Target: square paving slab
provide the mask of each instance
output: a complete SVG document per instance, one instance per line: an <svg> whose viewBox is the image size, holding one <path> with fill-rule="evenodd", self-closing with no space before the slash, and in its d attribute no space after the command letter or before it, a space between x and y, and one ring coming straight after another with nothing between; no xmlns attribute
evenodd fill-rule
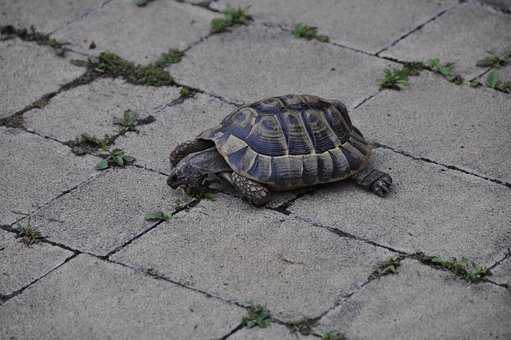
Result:
<svg viewBox="0 0 511 340"><path fill-rule="evenodd" d="M4 41L0 41L0 63L3 65L0 68L0 100L0 119L7 117L23 109L37 100L44 95L57 90L62 85L76 78L82 74L83 69L70 64L68 59L56 56L54 51L49 47L36 45L35 43L26 42L18 39L11 39Z"/></svg>
<svg viewBox="0 0 511 340"><path fill-rule="evenodd" d="M141 63L146 63L154 61L163 53L171 49L184 49L193 43L198 41L209 33L210 21L214 18L215 14L202 8L174 1L155 1L144 7L137 7L133 1L119 0L112 0L102 7L100 11L95 12L55 33L57 39L70 42L73 49L84 53L96 55L105 50L113 52L132 62ZM93 41L97 46L93 49L88 48Z"/></svg>
<svg viewBox="0 0 511 340"><path fill-rule="evenodd" d="M62 193L95 175L94 166L97 160L89 156L79 158L72 154L69 148L58 143L18 129L0 127L0 158L1 162L0 171L0 224L10 224L30 213Z"/></svg>
<svg viewBox="0 0 511 340"><path fill-rule="evenodd" d="M302 23L319 28L319 33L328 35L331 41L354 48L374 53L389 45L401 37L457 3L453 0L442 1L402 0L379 1L369 0L350 0L346 1L326 0L314 1L313 5L306 0L220 0L211 3L211 7L223 9L228 5L248 7L248 12L258 20L275 22L293 28L295 24Z"/></svg>
<svg viewBox="0 0 511 340"><path fill-rule="evenodd" d="M187 99L182 103L166 107L158 111L152 113L157 122L147 125L138 127L140 133L134 133L130 132L125 135L118 138L115 145L137 158L136 163L149 168L168 173L169 169L169 154L177 145L186 141L193 139L202 131L212 127L217 126L226 115L236 109L235 106L228 104L208 95L196 94L194 98Z"/></svg>
<svg viewBox="0 0 511 340"><path fill-rule="evenodd" d="M249 103L267 96L285 95L291 93L305 93L340 99L351 107L377 92L378 86L375 77L383 73L384 68L392 63L357 52L329 44L294 38L290 32L253 23L248 26L234 28L233 32L215 35L192 48L181 62L171 67L171 74L181 83L200 88L212 93L223 96L237 102Z"/></svg>
<svg viewBox="0 0 511 340"><path fill-rule="evenodd" d="M28 28L33 25L37 31L46 33L50 33L87 14L94 9L100 6L106 0L68 0L64 1L46 0L38 0L36 7L33 0L19 0L11 1L8 0L0 2L0 21L2 25L12 25L18 28Z"/></svg>
<svg viewBox="0 0 511 340"><path fill-rule="evenodd" d="M508 286L508 288L511 293L511 256L505 260L497 266L491 270L492 274L493 274L490 278L491 280L500 284L504 284Z"/></svg>
<svg viewBox="0 0 511 340"><path fill-rule="evenodd" d="M160 211L171 212L174 201L177 197L174 191L166 185L165 177L146 170L133 167L129 167L125 169L114 169L106 171L95 179L80 186L72 192L54 201L39 212L31 222L49 239L66 245L75 249L100 255L104 255L122 245L156 223L144 221L144 214L153 211Z"/></svg>
<svg viewBox="0 0 511 340"><path fill-rule="evenodd" d="M121 118L126 110L131 110L138 113L139 118L147 117L159 108L179 97L179 90L174 87L155 87L131 85L120 79L98 79L90 84L77 87L71 90L63 92L51 99L50 103L42 109L34 109L24 114L25 126L29 129L46 136L50 136L64 142L74 139L84 133L97 136L101 138L106 134L110 135L115 134L119 131L119 126L113 125L114 117Z"/></svg>
<svg viewBox="0 0 511 340"><path fill-rule="evenodd" d="M33 281L39 278L60 265L74 253L62 248L43 243L37 243L30 246L25 245L16 238L16 234L0 230L0 296L6 296L28 285ZM21 224L26 225L26 223Z"/></svg>
<svg viewBox="0 0 511 340"><path fill-rule="evenodd" d="M400 91L384 91L358 108L352 115L354 123L370 139L397 149L406 151L417 157L424 157L445 164L451 165L506 182L511 183L511 96L491 89L483 88L474 89L468 86L456 86L431 73L424 72L422 76L412 78L410 87Z"/></svg>
<svg viewBox="0 0 511 340"><path fill-rule="evenodd" d="M64 265L0 307L0 319L2 323L0 330L0 337L4 339L135 339L206 339L219 338L227 334L238 325L244 314L244 310L161 280L157 280L119 265L108 263L87 255L80 255Z"/></svg>
<svg viewBox="0 0 511 340"><path fill-rule="evenodd" d="M180 213L166 225L156 228L114 255L113 259L137 268L150 268L169 278L222 297L244 303L250 302L264 304L276 315L285 319L299 319L303 317L315 317L330 308L341 295L349 293L365 282L376 264L391 254L387 251L364 243L341 237L324 229L293 219L285 219L285 215L266 210L256 209L234 197L218 195L216 202L204 201L188 212Z"/></svg>
<svg viewBox="0 0 511 340"><path fill-rule="evenodd" d="M511 295L506 289L487 283L471 284L456 278L451 273L435 270L413 261L404 261L397 274L387 276L372 282L343 302L334 310L328 313L322 320L319 328L325 331L335 329L344 333L347 339L488 339L508 339L511 335Z"/></svg>
<svg viewBox="0 0 511 340"><path fill-rule="evenodd" d="M475 1L471 0L454 8L438 18L399 42L388 50L382 53L383 56L391 57L404 61L423 61L433 58L438 58L444 63L451 62L455 64L457 70L470 79L482 73L484 69L476 67L476 62L486 56L486 51L494 49L499 50L511 47L510 35L511 27L511 14L502 13L480 4Z"/></svg>
<svg viewBox="0 0 511 340"><path fill-rule="evenodd" d="M378 149L375 153L373 161L375 167L387 172L393 177L394 189L386 198L381 198L348 182L329 185L310 195L298 199L288 210L304 219L323 224L375 242L410 252L422 251L429 255L437 255L447 257L459 257L467 256L490 266L501 258L511 241L509 202L511 198L511 191L507 187L429 163L414 160L391 151Z"/></svg>

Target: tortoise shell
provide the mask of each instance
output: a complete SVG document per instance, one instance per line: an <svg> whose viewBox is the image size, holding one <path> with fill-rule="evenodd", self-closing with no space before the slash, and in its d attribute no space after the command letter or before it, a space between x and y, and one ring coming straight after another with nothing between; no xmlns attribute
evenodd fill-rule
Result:
<svg viewBox="0 0 511 340"><path fill-rule="evenodd" d="M225 117L219 126L203 132L198 138L213 141L219 152L225 159L233 170L239 174L264 184L274 190L287 190L341 180L349 177L361 170L367 165L371 149L359 130L352 125L346 107L341 102L308 95L288 95L284 96L267 98L249 105L241 107Z"/></svg>

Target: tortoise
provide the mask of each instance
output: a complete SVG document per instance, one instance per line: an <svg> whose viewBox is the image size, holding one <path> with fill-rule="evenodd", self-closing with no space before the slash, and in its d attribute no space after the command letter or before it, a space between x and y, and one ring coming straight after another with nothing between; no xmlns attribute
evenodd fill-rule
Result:
<svg viewBox="0 0 511 340"><path fill-rule="evenodd" d="M184 185L186 192L199 192L204 186L205 180L211 175L216 175L227 180L242 197L256 206L262 206L270 200L270 191L287 191L350 178L364 188L380 196L384 196L391 190L392 180L389 175L369 165L372 147L357 128L353 126L345 105L337 100L330 100L311 95L287 95L267 98L239 108L225 117L219 125L201 133L194 139L178 145L170 154L171 172L166 182L174 189Z"/></svg>

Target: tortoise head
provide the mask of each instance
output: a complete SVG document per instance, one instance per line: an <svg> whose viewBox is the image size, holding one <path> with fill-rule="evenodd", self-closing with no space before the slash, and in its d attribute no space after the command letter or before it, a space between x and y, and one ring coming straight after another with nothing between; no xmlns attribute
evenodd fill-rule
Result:
<svg viewBox="0 0 511 340"><path fill-rule="evenodd" d="M194 163L193 159L187 157L180 161L176 166L172 168L170 173L167 179L167 184L174 189L182 186L187 193L192 193L199 192L201 188L204 179L207 175L198 167Z"/></svg>

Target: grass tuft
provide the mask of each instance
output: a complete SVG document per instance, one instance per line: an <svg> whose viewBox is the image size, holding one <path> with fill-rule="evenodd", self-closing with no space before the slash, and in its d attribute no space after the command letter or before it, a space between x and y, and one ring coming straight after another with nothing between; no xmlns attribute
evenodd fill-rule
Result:
<svg viewBox="0 0 511 340"><path fill-rule="evenodd" d="M259 305L252 305L248 308L248 312L246 316L242 320L241 325L247 328L251 328L255 327L266 328L271 324L271 317L270 313L265 306L257 304Z"/></svg>
<svg viewBox="0 0 511 340"><path fill-rule="evenodd" d="M426 68L432 71L441 75L449 81L457 85L462 85L464 80L462 76L454 72L454 63L446 63L442 64L438 58L432 58L425 63Z"/></svg>
<svg viewBox="0 0 511 340"><path fill-rule="evenodd" d="M329 42L329 37L325 35L322 35L318 34L317 29L316 27L306 25L302 23L298 23L295 27L292 33L294 37L298 38L302 38L307 40L311 40L313 39L317 40L321 42Z"/></svg>
<svg viewBox="0 0 511 340"><path fill-rule="evenodd" d="M248 7L244 8L241 7L235 8L229 6L223 11L224 18L214 18L211 22L211 33L215 33L213 34L224 32L229 30L229 28L238 25L246 25L253 19L248 13Z"/></svg>
<svg viewBox="0 0 511 340"><path fill-rule="evenodd" d="M491 70L488 74L486 78L485 85L490 88L506 93L511 93L511 81L501 81L498 74L496 70Z"/></svg>
<svg viewBox="0 0 511 340"><path fill-rule="evenodd" d="M425 264L434 266L445 269L455 274L459 277L467 281L472 282L480 282L486 277L491 275L491 271L486 267L469 260L467 257L463 257L459 260L455 258L447 259L437 256L425 256L423 255L418 257L418 260Z"/></svg>
<svg viewBox="0 0 511 340"><path fill-rule="evenodd" d="M22 226L19 222L16 226L15 230L17 231L17 235L16 238L19 238L22 243L29 247L34 244L40 242L43 238L43 237L39 231L32 227L30 220L28 220L26 226Z"/></svg>
<svg viewBox="0 0 511 340"><path fill-rule="evenodd" d="M398 257L392 256L386 260L378 265L370 275L369 278L372 279L379 278L383 276L393 274L397 274L399 266L401 265L402 257Z"/></svg>

